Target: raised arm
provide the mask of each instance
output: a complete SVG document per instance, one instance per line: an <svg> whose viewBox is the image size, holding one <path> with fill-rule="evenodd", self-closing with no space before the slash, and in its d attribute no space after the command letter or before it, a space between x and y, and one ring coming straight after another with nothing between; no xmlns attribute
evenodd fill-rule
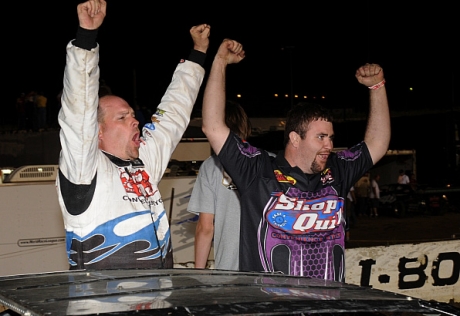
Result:
<svg viewBox="0 0 460 316"><path fill-rule="evenodd" d="M89 186L94 179L96 172L95 160L97 155L98 145L97 135L98 131L97 113L98 103L99 75L99 48L97 42L98 29L102 24L106 15L107 4L105 0L90 0L77 4L77 13L79 25L75 39L69 42L66 48L66 61L61 98L61 107L58 118L61 129L60 134L61 152L59 160L59 171L70 183ZM84 168L80 166L88 166Z"/></svg>
<svg viewBox="0 0 460 316"><path fill-rule="evenodd" d="M356 71L356 77L359 82L369 88L370 94L370 104L369 115L364 140L367 145L374 164L376 164L387 152L390 141L391 135L390 116L386 91L385 86L385 82L383 70L378 64L365 64Z"/></svg>
<svg viewBox="0 0 460 316"><path fill-rule="evenodd" d="M220 46L214 59L204 93L203 102L203 122L202 129L216 154L219 153L228 136L230 129L226 126L225 119L226 88L226 68L228 64L238 63L245 57L245 53L241 44L233 40L225 39Z"/></svg>

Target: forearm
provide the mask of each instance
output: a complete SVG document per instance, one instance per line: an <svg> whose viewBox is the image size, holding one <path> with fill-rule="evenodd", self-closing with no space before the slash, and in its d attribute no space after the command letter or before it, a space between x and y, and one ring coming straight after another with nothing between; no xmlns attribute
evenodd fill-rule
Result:
<svg viewBox="0 0 460 316"><path fill-rule="evenodd" d="M198 223L196 230L195 239L195 268L206 268L207 262L211 248L212 241L213 237L213 229L206 229Z"/></svg>
<svg viewBox="0 0 460 316"><path fill-rule="evenodd" d="M229 129L225 123L225 117L226 89L225 83L226 75L226 69L227 65L224 59L216 57L213 62L213 63L207 83L203 99L203 123L202 128L208 139L214 151L218 154L220 151L229 133Z"/></svg>
<svg viewBox="0 0 460 316"><path fill-rule="evenodd" d="M383 86L376 90L370 90L370 105L369 116L364 141L366 142L374 164L380 160L387 152L390 141L391 135L390 114L385 86Z"/></svg>

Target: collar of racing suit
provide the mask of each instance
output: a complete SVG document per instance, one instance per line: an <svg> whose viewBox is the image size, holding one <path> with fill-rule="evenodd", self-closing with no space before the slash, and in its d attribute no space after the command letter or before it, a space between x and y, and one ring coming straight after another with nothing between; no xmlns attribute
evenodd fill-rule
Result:
<svg viewBox="0 0 460 316"><path fill-rule="evenodd" d="M130 166L134 168L143 168L145 167L143 161L139 158L137 158L133 160L126 160L122 159L104 151L102 151L109 159L111 162L120 167L126 167Z"/></svg>

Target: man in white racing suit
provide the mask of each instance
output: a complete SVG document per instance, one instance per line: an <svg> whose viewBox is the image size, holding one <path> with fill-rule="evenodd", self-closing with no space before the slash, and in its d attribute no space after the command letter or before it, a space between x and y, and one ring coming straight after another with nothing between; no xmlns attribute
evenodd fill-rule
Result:
<svg viewBox="0 0 460 316"><path fill-rule="evenodd" d="M190 31L194 44L188 60L181 60L174 73L172 80L155 113L140 134L133 110L125 100L113 95L99 96L99 46L96 41L98 29L105 18L107 5L105 0L91 0L77 5L79 25L75 39L68 43L62 100L62 107L59 113L61 151L59 161L59 175L56 181L59 201L63 216L66 234L66 247L71 270L78 269L159 268L173 268L173 260L169 224L158 186L170 159L186 128L204 76L203 66L209 42L210 26L205 24L192 27Z"/></svg>

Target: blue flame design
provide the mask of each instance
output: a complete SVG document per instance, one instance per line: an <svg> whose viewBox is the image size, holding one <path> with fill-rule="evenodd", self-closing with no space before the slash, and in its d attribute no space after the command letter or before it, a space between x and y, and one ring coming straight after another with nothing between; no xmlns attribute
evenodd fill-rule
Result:
<svg viewBox="0 0 460 316"><path fill-rule="evenodd" d="M140 260L149 260L157 258L161 256L166 257L168 247L170 240L170 232L169 227L163 239L159 240L159 245L155 236L162 217L166 216L166 212L162 212L157 220L152 224L143 227L131 234L126 236L117 235L114 230L116 226L124 222L133 218L150 214L150 210L140 211L124 215L109 221L97 227L91 232L84 236L80 236L71 231L66 231L66 243L69 262L72 266L77 264L69 257L76 252L71 249L71 244L75 242L84 243L93 237L100 236L104 236L104 242L97 246L84 252L90 253L107 249L107 251L85 264L91 264L102 260L112 255L127 245L141 241L148 243L149 247L135 253L148 253L157 250L154 254L137 259Z"/></svg>

